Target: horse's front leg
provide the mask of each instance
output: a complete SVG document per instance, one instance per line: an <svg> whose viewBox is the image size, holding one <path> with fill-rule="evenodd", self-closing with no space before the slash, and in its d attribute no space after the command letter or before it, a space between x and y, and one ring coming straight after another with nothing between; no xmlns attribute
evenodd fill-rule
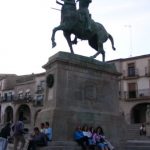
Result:
<svg viewBox="0 0 150 150"><path fill-rule="evenodd" d="M71 34L68 32L63 32L69 46L71 53L74 54L73 48L72 45L71 36L70 38Z"/></svg>
<svg viewBox="0 0 150 150"><path fill-rule="evenodd" d="M52 36L51 39L52 43L52 47L53 49L56 45L55 38L55 33L59 30L63 30L63 28L60 24L60 26L54 28L52 32Z"/></svg>

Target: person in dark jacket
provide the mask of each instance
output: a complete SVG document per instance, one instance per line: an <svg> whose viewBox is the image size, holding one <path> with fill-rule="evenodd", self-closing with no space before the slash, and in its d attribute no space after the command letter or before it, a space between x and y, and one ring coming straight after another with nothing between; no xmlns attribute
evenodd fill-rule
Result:
<svg viewBox="0 0 150 150"><path fill-rule="evenodd" d="M14 145L14 150L17 150L17 148L19 144L20 141L21 144L20 149L23 149L25 145L25 139L24 135L25 133L24 128L24 124L22 120L22 118L18 118L20 119L13 125L13 128L12 126L14 133L13 131Z"/></svg>
<svg viewBox="0 0 150 150"><path fill-rule="evenodd" d="M0 137L2 137L6 139L10 136L11 127L11 123L7 123L2 129L0 133Z"/></svg>
<svg viewBox="0 0 150 150"><path fill-rule="evenodd" d="M31 136L31 140L30 138L29 143L27 150L36 150L38 146L39 147L47 146L47 139L45 134L41 132L40 131L38 127L36 127L34 128L34 132Z"/></svg>

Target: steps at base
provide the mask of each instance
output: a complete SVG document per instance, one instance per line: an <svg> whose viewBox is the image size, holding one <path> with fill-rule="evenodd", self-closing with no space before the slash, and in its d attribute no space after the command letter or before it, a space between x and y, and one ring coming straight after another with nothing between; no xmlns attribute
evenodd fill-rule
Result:
<svg viewBox="0 0 150 150"><path fill-rule="evenodd" d="M126 144L126 149L124 150L150 150L150 141L148 140L128 140Z"/></svg>
<svg viewBox="0 0 150 150"><path fill-rule="evenodd" d="M77 144L76 142L72 141L53 141L49 143L48 146L44 147L38 148L38 150L50 150L48 149L53 150L81 150L81 149Z"/></svg>

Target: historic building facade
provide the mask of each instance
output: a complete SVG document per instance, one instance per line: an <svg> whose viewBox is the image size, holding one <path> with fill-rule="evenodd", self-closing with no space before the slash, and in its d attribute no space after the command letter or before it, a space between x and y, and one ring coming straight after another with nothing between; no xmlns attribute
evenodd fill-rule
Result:
<svg viewBox="0 0 150 150"><path fill-rule="evenodd" d="M41 73L39 74L35 74L19 76L10 74L5 74L7 75L1 74L0 77L0 119L1 125L9 121L13 122L21 118L23 119L26 126L26 127L30 126L30 127L34 126L38 112L42 109L43 105L44 98L45 82L45 73Z"/></svg>
<svg viewBox="0 0 150 150"><path fill-rule="evenodd" d="M13 122L19 118L22 118L24 121L26 126L30 126L31 127L35 125L36 119L38 114L41 110L43 108L45 91L45 73L38 73L40 74L35 74L18 76L14 74L0 74L0 121L1 125L9 121ZM119 97L120 111L125 118L128 124L135 124L142 123L146 122L146 113L147 105L150 104L150 55L144 55L140 56L122 59L112 60L107 63L114 63L116 67L117 71L121 73L121 75L119 78Z"/></svg>
<svg viewBox="0 0 150 150"><path fill-rule="evenodd" d="M150 55L141 55L143 56L132 57L124 59L120 59L109 61L109 63L114 63L119 73L120 71L121 75L119 79L119 92L120 106L120 110L123 116L124 114L126 121L128 124L132 124L145 123L146 121L146 115L147 105L150 104Z"/></svg>

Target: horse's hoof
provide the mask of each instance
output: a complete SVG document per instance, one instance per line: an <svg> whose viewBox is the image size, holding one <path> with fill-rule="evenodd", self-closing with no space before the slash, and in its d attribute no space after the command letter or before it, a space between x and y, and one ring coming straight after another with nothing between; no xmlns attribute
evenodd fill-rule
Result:
<svg viewBox="0 0 150 150"><path fill-rule="evenodd" d="M54 48L56 46L56 42L53 42L52 44L52 48Z"/></svg>
<svg viewBox="0 0 150 150"><path fill-rule="evenodd" d="M113 48L114 52L116 49L114 46Z"/></svg>
<svg viewBox="0 0 150 150"><path fill-rule="evenodd" d="M72 44L77 44L77 41L72 41Z"/></svg>
<svg viewBox="0 0 150 150"><path fill-rule="evenodd" d="M90 56L91 59L94 59L96 57L94 56Z"/></svg>

